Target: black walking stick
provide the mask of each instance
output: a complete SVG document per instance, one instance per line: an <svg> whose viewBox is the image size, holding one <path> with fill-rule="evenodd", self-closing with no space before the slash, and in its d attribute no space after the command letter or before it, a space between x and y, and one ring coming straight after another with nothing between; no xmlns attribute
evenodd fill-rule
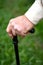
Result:
<svg viewBox="0 0 43 65"><path fill-rule="evenodd" d="M18 42L17 35L13 37L13 42L15 51L16 59L16 65L20 65L19 53L18 48ZM28 31L31 33L34 33L35 31L33 27L32 30Z"/></svg>

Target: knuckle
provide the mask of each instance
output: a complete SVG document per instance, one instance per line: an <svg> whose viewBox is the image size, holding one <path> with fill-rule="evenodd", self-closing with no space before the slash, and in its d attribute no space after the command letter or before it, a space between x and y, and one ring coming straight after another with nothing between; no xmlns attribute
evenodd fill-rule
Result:
<svg viewBox="0 0 43 65"><path fill-rule="evenodd" d="M7 33L9 33L8 27L6 30Z"/></svg>
<svg viewBox="0 0 43 65"><path fill-rule="evenodd" d="M15 19L10 19L10 23L13 23L11 22Z"/></svg>
<svg viewBox="0 0 43 65"><path fill-rule="evenodd" d="M6 31L7 32L8 32L7 28Z"/></svg>

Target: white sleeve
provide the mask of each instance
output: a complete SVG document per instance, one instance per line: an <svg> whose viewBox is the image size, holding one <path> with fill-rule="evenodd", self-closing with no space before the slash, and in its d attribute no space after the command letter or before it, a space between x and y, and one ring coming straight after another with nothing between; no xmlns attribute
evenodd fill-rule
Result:
<svg viewBox="0 0 43 65"><path fill-rule="evenodd" d="M41 4L41 0L35 0L35 1L28 11L25 13L25 15L32 23L36 25L39 21L39 20L43 18L43 6ZM42 0L42 1L43 1L43 0Z"/></svg>

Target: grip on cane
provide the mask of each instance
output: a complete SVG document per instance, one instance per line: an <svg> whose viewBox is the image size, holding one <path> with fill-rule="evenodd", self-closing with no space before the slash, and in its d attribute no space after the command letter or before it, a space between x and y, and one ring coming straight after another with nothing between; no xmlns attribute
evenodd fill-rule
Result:
<svg viewBox="0 0 43 65"><path fill-rule="evenodd" d="M13 37L13 44L17 44L18 42L17 35ZM35 32L35 29L33 28L28 32L33 33Z"/></svg>

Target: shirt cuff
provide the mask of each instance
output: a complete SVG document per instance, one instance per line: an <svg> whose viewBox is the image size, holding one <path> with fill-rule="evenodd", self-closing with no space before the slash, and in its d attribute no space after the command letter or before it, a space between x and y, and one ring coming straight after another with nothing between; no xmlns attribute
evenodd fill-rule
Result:
<svg viewBox="0 0 43 65"><path fill-rule="evenodd" d="M39 20L43 18L43 7L41 6L41 2L40 2L37 0L36 0L30 8L25 14L25 15L32 23L36 25L39 21Z"/></svg>

